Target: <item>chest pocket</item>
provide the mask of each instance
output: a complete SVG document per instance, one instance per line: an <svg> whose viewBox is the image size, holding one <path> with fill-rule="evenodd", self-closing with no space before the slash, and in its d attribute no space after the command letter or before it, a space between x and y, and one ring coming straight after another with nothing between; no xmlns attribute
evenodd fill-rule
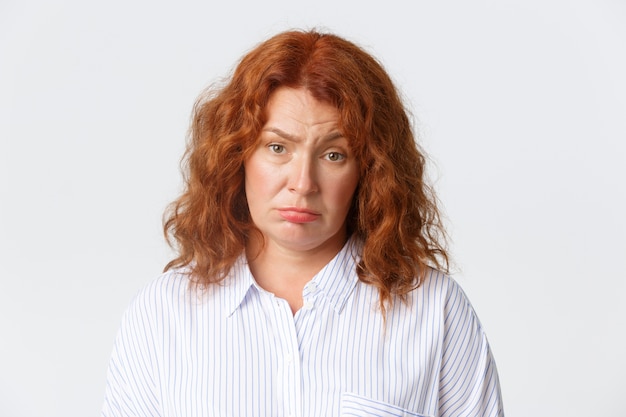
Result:
<svg viewBox="0 0 626 417"><path fill-rule="evenodd" d="M340 417L426 417L431 417L425 414L421 414L404 409L391 404L367 398L351 393L343 393L341 398L340 411Z"/></svg>

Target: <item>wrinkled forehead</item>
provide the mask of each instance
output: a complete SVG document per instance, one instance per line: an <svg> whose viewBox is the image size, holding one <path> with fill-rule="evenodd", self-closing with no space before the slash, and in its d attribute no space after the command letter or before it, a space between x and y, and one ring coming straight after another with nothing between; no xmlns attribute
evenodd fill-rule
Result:
<svg viewBox="0 0 626 417"><path fill-rule="evenodd" d="M270 94L264 107L262 124L263 128L274 115L277 108L282 109L284 113L295 112L298 107L306 108L319 109L321 106L330 119L332 112L332 117L336 119L334 129L341 133L348 141L351 147L360 147L364 145L364 141L360 132L363 131L363 127L362 118L357 109L353 108L353 102L348 102L339 97L337 92L331 93L324 89L313 89L308 86L280 86L274 89Z"/></svg>

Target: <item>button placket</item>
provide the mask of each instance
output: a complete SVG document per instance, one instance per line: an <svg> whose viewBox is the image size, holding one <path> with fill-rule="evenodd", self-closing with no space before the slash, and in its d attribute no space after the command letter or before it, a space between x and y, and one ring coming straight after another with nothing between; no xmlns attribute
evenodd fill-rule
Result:
<svg viewBox="0 0 626 417"><path fill-rule="evenodd" d="M282 364L278 368L278 398L283 404L284 415L294 416L295 417L301 415L302 393L302 386L298 344L296 330L293 315L290 306L286 301L279 298L273 300L276 307L276 312L275 317L277 321L277 328L281 343Z"/></svg>

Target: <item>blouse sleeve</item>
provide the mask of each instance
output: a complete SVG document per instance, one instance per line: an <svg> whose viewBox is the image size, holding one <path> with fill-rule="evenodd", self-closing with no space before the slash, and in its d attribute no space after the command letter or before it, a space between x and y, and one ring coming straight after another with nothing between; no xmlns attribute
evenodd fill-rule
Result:
<svg viewBox="0 0 626 417"><path fill-rule="evenodd" d="M451 280L451 287L448 292L445 303L444 329L442 360L440 375L439 398L439 416L444 417L477 416L499 417L504 416L499 380L494 360L484 331L469 301L459 285Z"/></svg>
<svg viewBox="0 0 626 417"><path fill-rule="evenodd" d="M155 351L154 336L155 328L146 295L145 291L137 296L124 315L113 349L108 368L105 395L101 417L141 417L146 416L157 417L161 416L158 389L158 375Z"/></svg>

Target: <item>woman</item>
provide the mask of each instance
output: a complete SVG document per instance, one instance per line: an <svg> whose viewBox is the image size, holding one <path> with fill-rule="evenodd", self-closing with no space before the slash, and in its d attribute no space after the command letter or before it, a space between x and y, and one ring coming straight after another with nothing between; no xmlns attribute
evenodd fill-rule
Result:
<svg viewBox="0 0 626 417"><path fill-rule="evenodd" d="M165 231L179 255L166 266L166 272L137 295L125 316L111 358L103 416L367 416L503 416L497 371L485 335L470 304L457 284L445 274L448 260L436 200L424 180L425 159L415 143L407 113L390 78L376 60L354 44L332 34L294 31L281 33L257 46L241 60L228 84L201 97L195 108L186 160L186 189L166 214Z"/></svg>

